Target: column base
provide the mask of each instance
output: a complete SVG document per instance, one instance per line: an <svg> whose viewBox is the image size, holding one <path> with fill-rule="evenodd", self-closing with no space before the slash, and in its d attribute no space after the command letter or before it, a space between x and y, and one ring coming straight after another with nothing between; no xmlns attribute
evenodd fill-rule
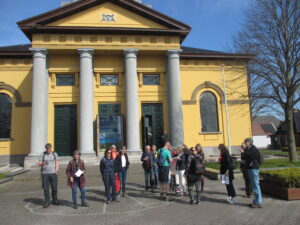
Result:
<svg viewBox="0 0 300 225"><path fill-rule="evenodd" d="M143 152L140 150L129 150L125 151L127 152L129 158L129 162L132 163L137 163L141 162L140 160Z"/></svg>

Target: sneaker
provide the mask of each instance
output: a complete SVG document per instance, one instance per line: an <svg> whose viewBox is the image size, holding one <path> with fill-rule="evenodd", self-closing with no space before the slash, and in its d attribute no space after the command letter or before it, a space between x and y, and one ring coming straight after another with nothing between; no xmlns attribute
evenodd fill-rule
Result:
<svg viewBox="0 0 300 225"><path fill-rule="evenodd" d="M232 198L227 202L230 204L235 204L235 202L234 198Z"/></svg>
<svg viewBox="0 0 300 225"><path fill-rule="evenodd" d="M122 197L127 197L125 196L126 194L124 191L122 194Z"/></svg>
<svg viewBox="0 0 300 225"><path fill-rule="evenodd" d="M200 201L201 200L195 202L196 205L200 205Z"/></svg>
<svg viewBox="0 0 300 225"><path fill-rule="evenodd" d="M78 209L78 205L77 204L73 204L73 209Z"/></svg>
<svg viewBox="0 0 300 225"><path fill-rule="evenodd" d="M248 206L251 208L263 208L262 204L253 204L255 203L251 204Z"/></svg>
<svg viewBox="0 0 300 225"><path fill-rule="evenodd" d="M227 199L226 197L226 201L229 202L231 201L232 197L230 195Z"/></svg>
<svg viewBox="0 0 300 225"><path fill-rule="evenodd" d="M83 207L88 207L90 206L86 203L88 202L82 202L81 205Z"/></svg>
<svg viewBox="0 0 300 225"><path fill-rule="evenodd" d="M119 198L115 198L117 199L112 200L112 202L116 202L119 203L120 202Z"/></svg>
<svg viewBox="0 0 300 225"><path fill-rule="evenodd" d="M105 203L108 205L111 203L110 199L109 201L108 199Z"/></svg>
<svg viewBox="0 0 300 225"><path fill-rule="evenodd" d="M190 200L190 205L196 204L196 201L194 200Z"/></svg>
<svg viewBox="0 0 300 225"><path fill-rule="evenodd" d="M50 203L46 202L43 204L43 208L48 208L50 205Z"/></svg>
<svg viewBox="0 0 300 225"><path fill-rule="evenodd" d="M166 197L162 192L160 195L160 200L165 200L166 198Z"/></svg>
<svg viewBox="0 0 300 225"><path fill-rule="evenodd" d="M172 201L172 196L171 195L167 195L165 199L167 202Z"/></svg>

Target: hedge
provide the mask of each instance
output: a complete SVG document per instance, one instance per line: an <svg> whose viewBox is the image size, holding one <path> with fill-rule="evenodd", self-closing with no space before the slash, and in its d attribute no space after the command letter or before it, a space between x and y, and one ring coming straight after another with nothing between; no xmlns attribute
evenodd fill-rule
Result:
<svg viewBox="0 0 300 225"><path fill-rule="evenodd" d="M292 188L300 188L300 168L289 168L287 169L271 170L265 171L261 171L260 174L265 182L281 186L281 187Z"/></svg>

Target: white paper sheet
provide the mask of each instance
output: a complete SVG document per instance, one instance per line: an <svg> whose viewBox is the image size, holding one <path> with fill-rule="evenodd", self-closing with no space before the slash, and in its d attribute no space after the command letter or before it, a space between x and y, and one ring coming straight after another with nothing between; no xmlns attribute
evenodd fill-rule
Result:
<svg viewBox="0 0 300 225"><path fill-rule="evenodd" d="M227 175L221 175L221 179L223 184L229 184L229 176Z"/></svg>
<svg viewBox="0 0 300 225"><path fill-rule="evenodd" d="M80 177L84 172L81 170L79 168L75 174L76 177Z"/></svg>

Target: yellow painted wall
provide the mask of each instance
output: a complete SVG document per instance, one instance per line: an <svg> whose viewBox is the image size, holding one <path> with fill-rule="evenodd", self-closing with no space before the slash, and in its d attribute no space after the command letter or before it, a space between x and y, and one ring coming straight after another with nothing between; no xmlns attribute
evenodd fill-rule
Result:
<svg viewBox="0 0 300 225"><path fill-rule="evenodd" d="M221 100L221 96L217 89L208 85L208 86L198 91L195 99L192 99L192 95L195 89L200 85L209 82L215 85L224 91L221 68L221 64L225 64L224 71L226 79L226 87L228 102L229 121L231 136L231 145L235 146L239 146L243 139L252 135L251 128L250 108L249 108L246 66L238 62L206 61L192 61L182 60L181 65L182 97L184 102L183 106L184 122L184 127L185 141L188 146L193 146L197 143L201 143L203 146L216 147L221 143L228 144L225 108L225 104ZM200 98L200 96L204 91L210 91L217 97L218 111L219 132L207 134L201 132ZM197 100L194 102L188 102L188 101Z"/></svg>
<svg viewBox="0 0 300 225"><path fill-rule="evenodd" d="M159 28L163 29L165 27L157 23L145 18L130 11L115 5L109 2L105 3L80 12L70 16L48 24L46 25L51 26L76 26L99 27L121 27L142 28ZM102 21L102 14L107 14L114 15L115 22L108 22Z"/></svg>
<svg viewBox="0 0 300 225"><path fill-rule="evenodd" d="M16 107L16 98L13 93L3 89L0 89L0 93L4 93L9 95L13 101L12 108L12 117L11 136L11 140L0 140L0 155L9 155L28 154L30 146L30 134L31 112L31 107ZM6 85L10 85L19 92L22 98L22 102L31 102L31 90L32 82L31 78L32 70L31 59L0 59L0 82L2 82Z"/></svg>

